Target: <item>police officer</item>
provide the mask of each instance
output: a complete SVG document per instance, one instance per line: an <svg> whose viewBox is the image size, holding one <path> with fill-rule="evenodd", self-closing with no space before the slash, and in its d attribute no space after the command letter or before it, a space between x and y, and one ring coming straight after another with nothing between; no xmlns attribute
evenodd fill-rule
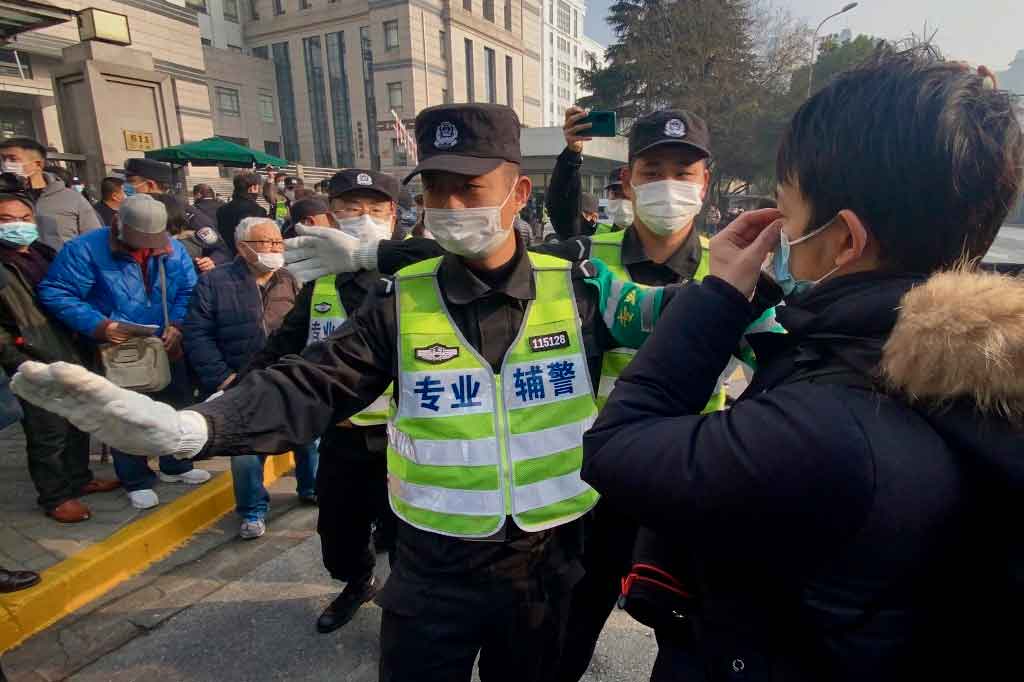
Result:
<svg viewBox="0 0 1024 682"><path fill-rule="evenodd" d="M624 166L615 169L610 177L610 181L605 187L605 193L608 203L607 211L610 222L598 223L594 234L601 234L623 230L631 226L634 220L632 202L625 194L622 178L629 167Z"/></svg>
<svg viewBox="0 0 1024 682"><path fill-rule="evenodd" d="M600 258L617 278L650 286L663 286L702 280L710 268L707 242L696 232L695 219L700 212L709 184L710 139L706 123L691 112L667 109L637 119L629 137L629 165L620 174L623 195L631 201L635 214L634 222L624 230L541 245L532 249L571 260ZM601 504L588 522L585 566L587 574L575 589L560 670L552 679L576 682L585 672L602 628L620 593L620 579L629 572L637 529L626 511ZM385 241L377 245L363 241L353 259L353 264L389 272L402 265L441 252L442 243L415 239L402 242ZM616 347L604 356L598 388L598 405L604 404L621 371L630 363L634 350ZM725 392L720 382L705 411L721 409L725 403ZM749 333L779 332L773 316L768 316ZM604 307L615 310L618 303L613 297Z"/></svg>
<svg viewBox="0 0 1024 682"><path fill-rule="evenodd" d="M395 520L387 502L386 463L388 391L362 412L329 428L322 436L317 474L318 524L324 566L333 578L347 583L341 593L328 605L316 622L318 631L325 634L341 628L353 618L360 606L373 598L379 589L374 577L376 551L392 550ZM381 278L378 272L364 270L356 273L322 277L303 286L279 330L269 339L264 349L255 356L245 372L269 367L283 357L300 353L308 344L325 340L356 312ZM327 181L331 207L315 197L294 202L291 216L304 225L335 225L358 237L367 229L377 234L391 235L396 220L395 203L400 185L391 176L371 170L345 169ZM371 530L376 526L378 531L371 542Z"/></svg>
<svg viewBox="0 0 1024 682"><path fill-rule="evenodd" d="M470 680L478 654L481 680L539 681L559 649L569 593L581 574L579 519L596 504L597 495L579 479L581 438L598 411L592 394L604 352L617 345L603 322L595 290L583 281L583 270L555 257L527 252L512 230L514 217L530 196L531 181L520 173L519 120L511 108L486 103L436 106L419 113L416 126L420 162L413 174L423 174L426 226L449 254L408 267L384 284L328 339L261 371L252 372L216 400L178 412L73 366L29 364L14 385L26 399L47 402L121 449L182 456L274 453L307 441L370 405L392 381L397 381L387 456L390 504L399 518L394 569L377 600L382 607L381 680L418 682Z"/></svg>

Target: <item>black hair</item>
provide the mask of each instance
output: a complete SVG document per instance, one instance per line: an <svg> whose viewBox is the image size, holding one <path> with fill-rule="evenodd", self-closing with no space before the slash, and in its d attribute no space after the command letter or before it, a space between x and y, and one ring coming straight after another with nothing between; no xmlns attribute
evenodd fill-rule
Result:
<svg viewBox="0 0 1024 682"><path fill-rule="evenodd" d="M262 185L262 181L259 175L250 172L246 172L235 175L233 179L233 188L235 196L243 196L247 194L250 187Z"/></svg>
<svg viewBox="0 0 1024 682"><path fill-rule="evenodd" d="M160 202L165 206L167 215L167 223L166 228L171 235L176 235L186 228L188 224L185 214L185 208L181 201L172 195L164 193L149 195L154 199Z"/></svg>
<svg viewBox="0 0 1024 682"><path fill-rule="evenodd" d="M18 148L32 151L36 153L44 160L47 158L47 149L40 143L36 140L26 137L11 137L0 141L0 150L14 148Z"/></svg>
<svg viewBox="0 0 1024 682"><path fill-rule="evenodd" d="M102 180L100 188L102 199L109 199L115 193L123 188L124 182L121 178L111 177L107 177Z"/></svg>
<svg viewBox="0 0 1024 682"><path fill-rule="evenodd" d="M902 51L883 45L866 63L837 77L798 109L786 131L777 156L778 182L796 185L812 209L810 229L826 224L845 208L855 212L878 242L886 268L926 274L956 264L962 257L979 258L988 251L1002 223L1020 195L1024 138L1010 94L985 87L984 78L960 63L942 61L928 46Z"/></svg>
<svg viewBox="0 0 1024 682"><path fill-rule="evenodd" d="M205 183L200 183L193 186L192 191L192 195L199 194L201 198L215 198L215 193L212 187Z"/></svg>
<svg viewBox="0 0 1024 682"><path fill-rule="evenodd" d="M44 165L43 171L54 175L64 183L65 187L70 188L73 183L73 176L68 170L60 166L49 164Z"/></svg>

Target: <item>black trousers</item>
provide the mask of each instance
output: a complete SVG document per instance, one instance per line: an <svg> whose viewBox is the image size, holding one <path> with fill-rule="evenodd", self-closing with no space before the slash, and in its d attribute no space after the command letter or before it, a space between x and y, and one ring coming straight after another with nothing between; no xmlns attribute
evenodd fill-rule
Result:
<svg viewBox="0 0 1024 682"><path fill-rule="evenodd" d="M622 577L628 574L632 564L633 550L638 529L635 523L601 501L587 521L584 549L582 560L585 573L572 592L564 644L557 666L557 673L551 677L553 682L578 682L586 672L593 656L599 636L620 595Z"/></svg>
<svg viewBox="0 0 1024 682"><path fill-rule="evenodd" d="M78 496L78 490L94 478L89 466L89 436L80 431L65 419L25 401L20 401L24 415L22 423L26 438L28 470L38 494L37 503L45 509L50 511L63 503Z"/></svg>
<svg viewBox="0 0 1024 682"><path fill-rule="evenodd" d="M403 587L402 592L416 591L417 596L382 605L380 682L467 682L471 680L474 661L479 653L480 682L541 682L549 679L551 660L557 660L563 639L570 595L541 595L524 601L521 594L507 587L447 582ZM402 578L392 573L391 581Z"/></svg>
<svg viewBox="0 0 1024 682"><path fill-rule="evenodd" d="M387 499L385 438L383 426L371 427L334 428L322 438L316 482L319 510L317 529L321 541L324 566L334 579L347 582L363 579L373 571L375 564L375 549L371 537L374 527L393 544L395 520Z"/></svg>

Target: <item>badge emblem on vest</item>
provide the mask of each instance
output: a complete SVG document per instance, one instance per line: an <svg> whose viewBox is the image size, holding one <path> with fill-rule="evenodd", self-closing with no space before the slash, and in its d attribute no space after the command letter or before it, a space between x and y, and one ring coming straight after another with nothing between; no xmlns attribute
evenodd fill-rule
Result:
<svg viewBox="0 0 1024 682"><path fill-rule="evenodd" d="M415 349L415 356L417 359L430 364L442 364L451 360L459 355L459 349L445 346L438 343L427 347Z"/></svg>
<svg viewBox="0 0 1024 682"><path fill-rule="evenodd" d="M444 121L438 127L435 136L435 147L439 149L449 149L455 146L458 141L458 130L455 125L450 122Z"/></svg>
<svg viewBox="0 0 1024 682"><path fill-rule="evenodd" d="M312 306L317 313L324 314L328 313L332 309L332 305L327 302L320 302Z"/></svg>
<svg viewBox="0 0 1024 682"><path fill-rule="evenodd" d="M195 236L203 243L209 245L216 244L219 240L216 231L209 227L201 227L195 232Z"/></svg>
<svg viewBox="0 0 1024 682"><path fill-rule="evenodd" d="M666 136L675 137L684 137L686 134L686 126L680 119L674 118L666 122L664 131Z"/></svg>
<svg viewBox="0 0 1024 682"><path fill-rule="evenodd" d="M369 186L373 184L371 176L365 173L358 174L356 179L356 183L361 186Z"/></svg>
<svg viewBox="0 0 1024 682"><path fill-rule="evenodd" d="M539 336L530 337L528 340L532 352L540 352L564 348L569 346L569 339L567 331L561 331L556 333Z"/></svg>

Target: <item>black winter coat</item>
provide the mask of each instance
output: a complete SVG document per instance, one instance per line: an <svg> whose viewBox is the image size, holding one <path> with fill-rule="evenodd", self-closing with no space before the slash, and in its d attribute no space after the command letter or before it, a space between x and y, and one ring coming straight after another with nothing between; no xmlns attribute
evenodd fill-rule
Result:
<svg viewBox="0 0 1024 682"><path fill-rule="evenodd" d="M227 265L215 269L201 275L196 285L183 326L184 348L189 363L205 394L213 393L230 374L239 372L264 345L269 335L278 328L293 305L298 288L296 281L286 270L279 270L261 290L244 261L240 258Z"/></svg>
<svg viewBox="0 0 1024 682"><path fill-rule="evenodd" d="M242 219L249 217L267 217L267 212L255 201L247 195L242 196L234 196L230 202L217 210L216 219L218 232L231 252L232 256L237 255L237 247L235 241L235 230Z"/></svg>
<svg viewBox="0 0 1024 682"><path fill-rule="evenodd" d="M907 293L924 279L867 274L832 279L778 310L778 318L790 334L772 335L755 348L760 364L748 391L729 412L698 415L751 316L750 306L734 288L713 277L680 292L664 312L657 329L621 377L607 405L584 441L583 477L603 495L657 533L678 574L698 597L685 636L659 637L660 650L653 680L928 680L926 670L980 669L987 661L965 644L993 638L1004 625L956 617L955 596L980 589L961 569L965 537L978 541L976 528L963 533L969 500L980 496L999 509L980 528L1019 519L1024 481L1024 433L997 414L979 414L975 408L938 415L909 407L905 399L846 385L808 380L786 383L802 365L826 357L871 377L883 365L888 389L940 404L959 397L992 407L994 393L1023 411L1019 378L994 381L990 361L1021 360L1024 348L1024 285L993 275L1009 293L961 294L980 289L960 283L943 288L944 310L932 298L913 306ZM1006 572L1010 531L988 533L989 571ZM1016 319L994 301L1018 301ZM1001 344L976 338L985 334L1017 342ZM986 480L979 496L975 481Z"/></svg>

